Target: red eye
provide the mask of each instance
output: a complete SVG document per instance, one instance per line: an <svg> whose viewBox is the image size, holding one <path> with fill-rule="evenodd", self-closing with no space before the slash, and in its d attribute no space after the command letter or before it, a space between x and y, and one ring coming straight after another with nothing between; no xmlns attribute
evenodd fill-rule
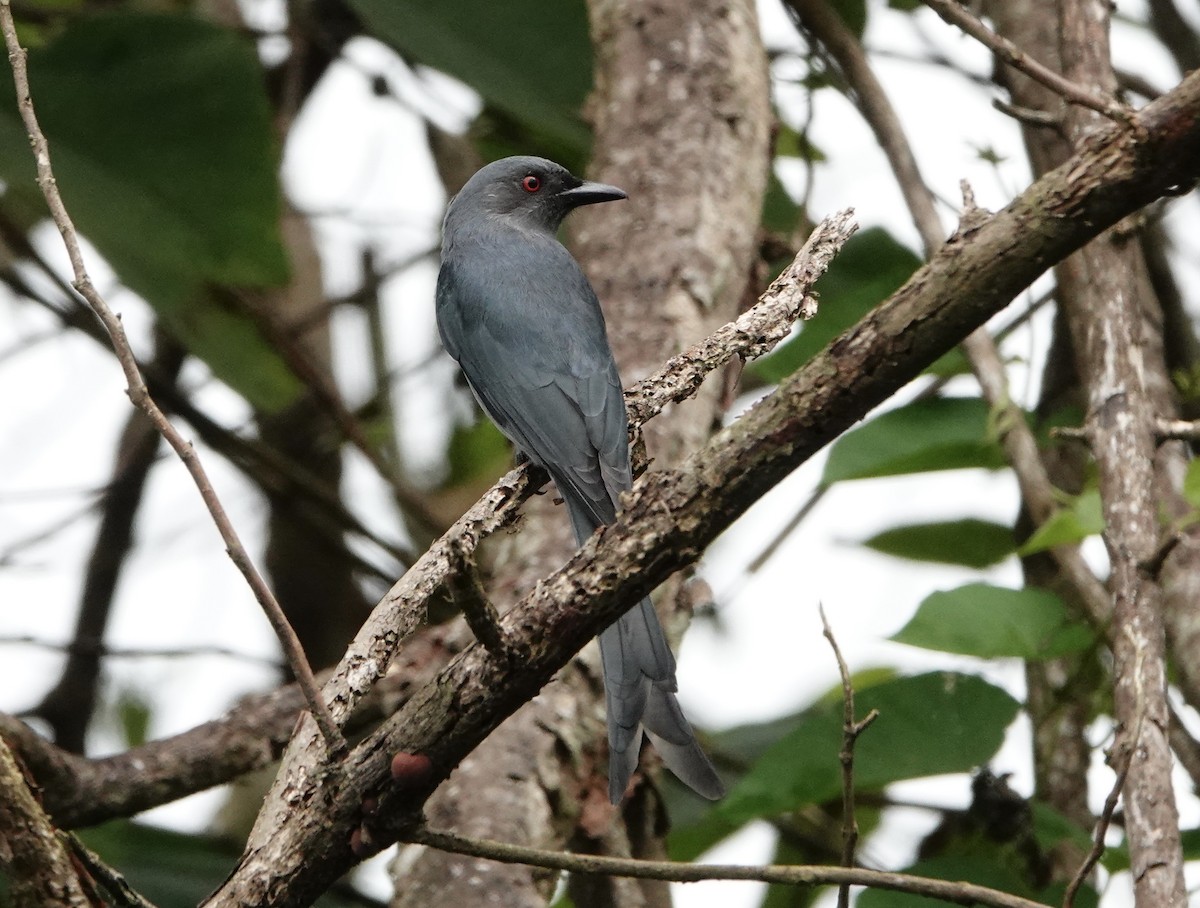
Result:
<svg viewBox="0 0 1200 908"><path fill-rule="evenodd" d="M530 174L524 177L521 183L522 188L527 192L534 193L540 190L542 184L538 176Z"/></svg>

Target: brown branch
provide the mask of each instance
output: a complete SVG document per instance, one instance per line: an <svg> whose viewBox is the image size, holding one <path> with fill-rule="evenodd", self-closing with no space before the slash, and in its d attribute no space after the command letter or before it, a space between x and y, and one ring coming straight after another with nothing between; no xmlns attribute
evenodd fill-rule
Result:
<svg viewBox="0 0 1200 908"><path fill-rule="evenodd" d="M860 721L855 719L854 693L850 673L827 619L823 606L818 606L824 634L831 647L838 667L843 693L843 736L839 759L842 770L843 843L841 861L842 867L851 868L855 863L855 854L859 833L856 817L853 767L855 746L858 738L875 720L879 714L874 708ZM850 882L839 885L838 908L849 908Z"/></svg>
<svg viewBox="0 0 1200 908"><path fill-rule="evenodd" d="M1130 110L1112 99L1095 93L1055 72L1031 57L1010 41L992 31L956 0L921 0L947 23L954 25L987 47L1003 61L1054 92L1069 102L1097 112L1120 124L1130 124L1136 119Z"/></svg>
<svg viewBox="0 0 1200 908"><path fill-rule="evenodd" d="M856 868L800 865L776 865L756 866L691 864L667 861L654 861L547 851L495 841L473 839L421 827L408 836L408 841L454 853L507 863L515 863L574 873L639 878L683 883L710 880L746 880L797 886L837 885L842 886L862 886L925 896L956 904L987 906L991 908L1047 908L1041 903L974 884L919 877L906 874Z"/></svg>
<svg viewBox="0 0 1200 908"><path fill-rule="evenodd" d="M1155 462L1158 449L1153 418L1168 401L1153 394L1153 383L1166 384L1161 350L1145 320L1150 301L1143 299L1146 271L1136 245L1111 230L1057 266L1062 311L1071 334L1078 370L1086 391L1088 429L1098 474L1110 568L1109 586L1112 596L1113 705L1120 743L1137 755L1129 763L1124 791L1126 822L1135 900L1139 908L1184 904L1185 888L1178 810L1172 783L1172 759L1168 741L1167 676L1163 589L1142 567L1152 563L1160 544L1160 509ZM1083 0L1063 0L1058 4L1059 40L1065 74L1076 81L1105 88L1115 86L1109 47L1109 8ZM1067 133L1077 149L1089 147L1108 127L1086 109L1067 109Z"/></svg>
<svg viewBox="0 0 1200 908"><path fill-rule="evenodd" d="M7 881L7 894L12 903L30 908L87 908L90 904L71 859L45 813L35 798L12 752L0 738L0 877Z"/></svg>
<svg viewBox="0 0 1200 908"><path fill-rule="evenodd" d="M87 271L76 230L59 192L52 168L48 143L40 127L33 106L26 63L26 53L19 42L9 0L0 0L0 23L16 87L19 110L33 149L39 186L65 245L74 276L72 286L85 299L107 330L124 373L131 402L144 412L179 457L193 479L227 549L228 555L243 575L272 625L331 753L337 754L346 750L346 743L326 707L298 640L268 585L253 564L214 489L192 445L184 439L151 397L119 318L95 288Z"/></svg>
<svg viewBox="0 0 1200 908"><path fill-rule="evenodd" d="M503 628L529 642L529 657L513 664L474 644L452 660L433 682L416 691L401 710L351 752L343 774L332 776L312 771L319 763L312 727L301 727L252 835L251 847L209 906L253 904L268 888L279 906L298 904L320 892L358 859L350 849L351 833L361 824L361 798L378 794L378 813L370 825L376 843L412 833L429 793L505 718L530 699L589 640L628 605L688 563L771 487L1024 290L1050 263L1058 261L1125 216L1197 175L1200 159L1200 72L1137 113L1138 129L1109 129L1064 165L1042 177L1004 209L952 239L889 300L844 334L677 468L647 473L629 496L617 521L592 538L565 566L542 581L501 619ZM410 587L403 579L378 612L415 610L440 583L426 564ZM416 755L428 770L406 784L391 785L388 763L398 753ZM360 636L347 659L363 673L365 689L376 668L364 654L388 650ZM493 507L464 518L473 533L511 498L512 489L503 488Z"/></svg>
<svg viewBox="0 0 1200 908"><path fill-rule="evenodd" d="M69 649L57 682L31 712L51 725L57 745L76 753L83 753L86 733L95 707L100 678L102 645L122 568L133 544L134 524L152 468L157 464L160 436L144 412L133 408L129 414L118 443L112 478L103 491L101 516L85 572L73 639L84 646ZM157 351L153 362L167 380L174 381L183 365L184 351L176 342L156 330Z"/></svg>

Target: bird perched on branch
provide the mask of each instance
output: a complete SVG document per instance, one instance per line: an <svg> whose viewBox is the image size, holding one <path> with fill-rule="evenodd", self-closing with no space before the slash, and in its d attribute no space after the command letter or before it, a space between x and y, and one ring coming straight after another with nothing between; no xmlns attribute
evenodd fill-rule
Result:
<svg viewBox="0 0 1200 908"><path fill-rule="evenodd" d="M621 189L579 179L561 166L539 157L519 156L496 161L476 172L450 204L444 221L442 259L436 294L437 321L443 345L460 366L478 402L524 457L547 470L567 508L577 540L582 543L600 526L614 521L619 495L631 487L627 412L599 301L577 262L555 236L565 216L579 206L627 198ZM651 601L647 597L633 607L600 635L610 747L609 792L613 804L620 802L638 760L644 730L670 770L701 795L714 800L724 795L723 785L700 746L676 699L675 661Z"/></svg>

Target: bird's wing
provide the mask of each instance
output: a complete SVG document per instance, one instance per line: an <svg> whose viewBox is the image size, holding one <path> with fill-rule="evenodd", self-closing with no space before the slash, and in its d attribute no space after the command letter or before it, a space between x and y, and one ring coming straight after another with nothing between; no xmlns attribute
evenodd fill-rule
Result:
<svg viewBox="0 0 1200 908"><path fill-rule="evenodd" d="M609 346L598 302L574 260L555 242L562 254L552 259L555 281L541 279L518 261L508 263L516 274L497 273L506 263L478 256L479 266L443 266L438 289L438 315L443 344L460 365L478 401L504 434L533 460L551 473L562 494L584 508L592 528L614 519L616 496L630 485L628 426L619 376ZM510 287L514 295L507 299L496 298L497 287Z"/></svg>

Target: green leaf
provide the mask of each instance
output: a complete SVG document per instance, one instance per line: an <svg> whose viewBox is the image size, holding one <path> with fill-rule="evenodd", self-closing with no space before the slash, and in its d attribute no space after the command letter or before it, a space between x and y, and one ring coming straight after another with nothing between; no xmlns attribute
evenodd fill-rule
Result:
<svg viewBox="0 0 1200 908"><path fill-rule="evenodd" d="M970 374L971 370L970 365L960 346L956 347L940 357L924 370L924 374L930 375L941 378L949 378L961 375Z"/></svg>
<svg viewBox="0 0 1200 908"><path fill-rule="evenodd" d="M443 486L450 487L474 480L484 475L495 476L503 472L512 462L512 446L489 419L481 418L471 425L457 427L451 435L447 453L450 470Z"/></svg>
<svg viewBox="0 0 1200 908"><path fill-rule="evenodd" d="M50 44L29 54L30 77L38 113L48 138L59 187L77 228L99 249L124 283L152 304L172 332L226 381L262 409L276 410L294 400L302 387L247 318L203 290L208 285L274 286L287 280L288 268L278 231L282 203L277 176L278 151L253 43L233 33L185 16L115 14L76 19ZM7 80L0 111L0 176L11 188L4 205L31 205L37 197L33 163Z"/></svg>
<svg viewBox="0 0 1200 908"><path fill-rule="evenodd" d="M805 133L801 133L781 122L777 132L774 152L776 157L791 157L814 162L823 162L828 158L823 151L812 142L810 137Z"/></svg>
<svg viewBox="0 0 1200 908"><path fill-rule="evenodd" d="M556 141L586 149L590 143L590 133L578 113L592 85L592 52L585 5L579 1L546 3L538 0L459 0L452 5L434 0L351 0L351 5L374 35L410 58L457 77L479 92L486 102L549 134Z"/></svg>
<svg viewBox="0 0 1200 908"><path fill-rule="evenodd" d="M762 225L768 232L789 236L796 230L801 218L801 209L787 192L772 169L768 176L768 184L763 200Z"/></svg>
<svg viewBox="0 0 1200 908"><path fill-rule="evenodd" d="M1007 693L974 676L937 672L886 682L856 693L856 711L859 717L876 708L880 715L856 742L855 779L858 791L872 791L896 781L944 773L967 771L989 760L1003 741L1005 729L1015 716L1020 705ZM841 789L839 753L842 739L842 707L834 704L813 710L794 730L768 750L714 811L715 819L734 829L754 818L772 816L837 797Z"/></svg>
<svg viewBox="0 0 1200 908"><path fill-rule="evenodd" d="M861 39L865 31L867 16L866 0L832 0L831 4L845 23L857 37Z"/></svg>
<svg viewBox="0 0 1200 908"><path fill-rule="evenodd" d="M960 520L909 525L886 530L864 541L863 545L886 554L909 559L982 568L997 564L1015 551L1015 544L1011 528L994 522L968 518Z"/></svg>
<svg viewBox="0 0 1200 908"><path fill-rule="evenodd" d="M974 582L949 591L933 593L922 602L913 618L891 640L934 650L991 658L1013 657L1027 659L1046 659L1084 650L1094 643L1093 635L1087 627L1072 620L1058 597L1047 591L1035 588L1012 590Z"/></svg>
<svg viewBox="0 0 1200 908"><path fill-rule="evenodd" d="M980 398L938 398L917 401L882 414L844 435L831 447L821 483L828 485L838 481L971 467L998 469L1005 464L1003 453L989 430L989 408Z"/></svg>
<svg viewBox="0 0 1200 908"><path fill-rule="evenodd" d="M1047 550L1057 545L1079 542L1086 538L1103 532L1105 526L1100 495L1097 489L1087 489L1079 495L1073 497L1069 506L1056 512L1032 534L1018 550L1021 556Z"/></svg>
<svg viewBox="0 0 1200 908"><path fill-rule="evenodd" d="M820 295L819 315L804 324L797 336L747 367L756 377L768 382L777 382L789 375L837 336L901 287L921 264L921 259L882 228L869 228L853 235L814 288Z"/></svg>

